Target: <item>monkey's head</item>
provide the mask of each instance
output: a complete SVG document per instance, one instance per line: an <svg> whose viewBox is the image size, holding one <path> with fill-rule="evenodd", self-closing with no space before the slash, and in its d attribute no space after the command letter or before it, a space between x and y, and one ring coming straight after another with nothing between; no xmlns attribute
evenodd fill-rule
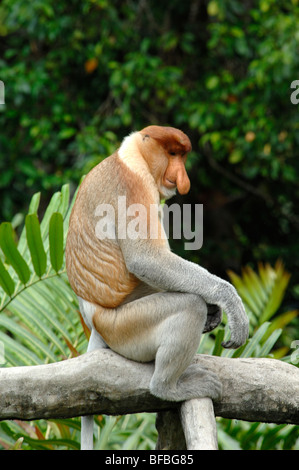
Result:
<svg viewBox="0 0 299 470"><path fill-rule="evenodd" d="M172 197L177 189L180 194L187 194L190 188L190 182L185 167L188 152L191 152L191 143L187 135L175 128L158 126L149 126L140 131L141 139L140 149L144 158L146 161L155 180L162 198L167 198Z"/></svg>

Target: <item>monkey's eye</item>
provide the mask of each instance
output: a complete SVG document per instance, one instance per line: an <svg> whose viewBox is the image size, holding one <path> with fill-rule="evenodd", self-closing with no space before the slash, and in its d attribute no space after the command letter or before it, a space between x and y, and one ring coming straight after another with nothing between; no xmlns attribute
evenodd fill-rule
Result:
<svg viewBox="0 0 299 470"><path fill-rule="evenodd" d="M174 156L176 155L176 152L172 151L168 153L171 155Z"/></svg>

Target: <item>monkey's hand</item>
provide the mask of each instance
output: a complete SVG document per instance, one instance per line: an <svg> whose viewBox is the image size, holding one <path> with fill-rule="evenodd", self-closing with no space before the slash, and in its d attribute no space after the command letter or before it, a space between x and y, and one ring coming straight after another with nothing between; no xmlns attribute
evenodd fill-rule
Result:
<svg viewBox="0 0 299 470"><path fill-rule="evenodd" d="M218 306L214 304L208 304L207 307L208 308L207 317L206 323L203 330L203 334L211 331L217 327L221 322L222 318L222 309Z"/></svg>
<svg viewBox="0 0 299 470"><path fill-rule="evenodd" d="M231 333L231 338L227 341L222 342L222 346L225 348L229 348L236 349L241 346L245 343L248 337L249 331L249 321L242 301L237 292L233 286L225 282L224 288L221 294L221 288L218 294L224 301L220 303L228 318L228 323Z"/></svg>

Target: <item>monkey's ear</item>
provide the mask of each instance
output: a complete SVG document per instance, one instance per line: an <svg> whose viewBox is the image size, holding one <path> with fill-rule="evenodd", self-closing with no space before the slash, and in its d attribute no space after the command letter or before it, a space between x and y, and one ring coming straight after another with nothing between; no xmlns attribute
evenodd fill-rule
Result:
<svg viewBox="0 0 299 470"><path fill-rule="evenodd" d="M141 133L142 137L142 140L145 141L151 138L150 137L148 134L145 134Z"/></svg>

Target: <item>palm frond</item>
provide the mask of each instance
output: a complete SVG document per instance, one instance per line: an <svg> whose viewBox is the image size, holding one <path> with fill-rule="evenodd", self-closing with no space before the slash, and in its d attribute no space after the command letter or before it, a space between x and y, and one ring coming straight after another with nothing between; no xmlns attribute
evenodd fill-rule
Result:
<svg viewBox="0 0 299 470"><path fill-rule="evenodd" d="M69 218L74 199L69 203L69 188L66 184L61 190L53 195L43 217L41 223L37 215L40 201L40 193L33 195L18 244L11 224L7 223L0 224L0 311L6 311L0 315L0 338L4 345L6 365L25 365L52 362L79 354L85 350L86 344L86 337L83 331L78 310L77 299L68 282L65 269L64 250Z"/></svg>
<svg viewBox="0 0 299 470"><path fill-rule="evenodd" d="M231 281L238 291L244 303L246 309L250 317L256 325L261 324L271 319L280 306L290 279L290 274L285 270L282 262L278 260L273 268L270 264L258 263L258 275L249 265L242 269L242 276L239 276L235 273L229 270L228 273Z"/></svg>

